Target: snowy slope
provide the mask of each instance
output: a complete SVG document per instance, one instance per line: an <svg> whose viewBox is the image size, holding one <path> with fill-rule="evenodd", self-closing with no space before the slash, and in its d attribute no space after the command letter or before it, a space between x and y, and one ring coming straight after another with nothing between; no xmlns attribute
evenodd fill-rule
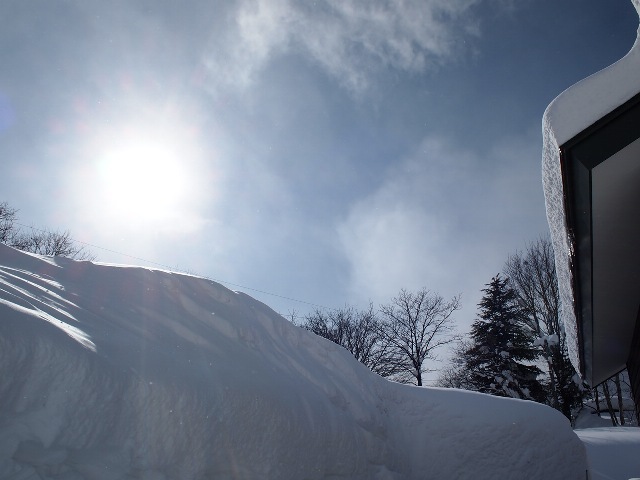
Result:
<svg viewBox="0 0 640 480"><path fill-rule="evenodd" d="M260 302L205 279L150 269L104 265L33 256L0 244L0 478L5 479L298 479L411 479L476 478L584 479L586 466L584 447L560 413L539 404L453 390L419 388L393 384L369 372L342 348L294 326Z"/></svg>

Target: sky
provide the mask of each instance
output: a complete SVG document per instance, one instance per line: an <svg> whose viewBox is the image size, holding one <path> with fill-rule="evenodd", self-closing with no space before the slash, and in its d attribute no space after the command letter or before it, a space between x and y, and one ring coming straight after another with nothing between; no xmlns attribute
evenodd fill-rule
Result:
<svg viewBox="0 0 640 480"><path fill-rule="evenodd" d="M299 1L286 0L188 1L0 1L0 199L18 209L22 224L70 231L75 240L88 243L99 261L169 267L215 279L265 302L280 313L303 315L316 308L388 303L401 289L415 290L424 287L447 298L461 294L462 308L455 317L463 333L475 318L483 286L501 270L507 257L547 233L541 178L541 120L545 107L566 88L623 57L635 41L638 18L630 0L405 0Z"/></svg>

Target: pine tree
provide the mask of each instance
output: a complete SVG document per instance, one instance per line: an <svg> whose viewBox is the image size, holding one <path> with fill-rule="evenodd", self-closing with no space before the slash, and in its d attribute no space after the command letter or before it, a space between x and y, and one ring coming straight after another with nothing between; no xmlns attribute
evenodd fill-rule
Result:
<svg viewBox="0 0 640 480"><path fill-rule="evenodd" d="M537 378L542 372L534 363L540 352L533 344L533 335L523 320L522 312L516 300L515 292L509 287L508 280L497 274L483 291L484 295L479 304L479 318L472 324L471 331L472 344L464 354L466 367L470 384L475 390L493 395L541 401L544 397L544 390Z"/></svg>

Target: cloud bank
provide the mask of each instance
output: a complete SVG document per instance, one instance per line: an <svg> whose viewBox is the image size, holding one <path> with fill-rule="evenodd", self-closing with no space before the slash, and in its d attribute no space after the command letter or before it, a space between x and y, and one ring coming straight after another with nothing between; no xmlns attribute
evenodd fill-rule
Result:
<svg viewBox="0 0 640 480"><path fill-rule="evenodd" d="M338 233L344 254L350 265L350 291L361 301L386 302L402 288L413 289L426 287L448 297L462 293L464 317L471 321L483 286L499 271L515 245L521 248L545 232L546 227L540 220L538 197L542 195L541 185L530 181L532 175L539 175L536 143L525 137L505 140L484 155L473 153L442 138L428 136L414 154L390 170L384 182L374 191L351 206L345 219L338 227Z"/></svg>
<svg viewBox="0 0 640 480"><path fill-rule="evenodd" d="M223 40L215 38L203 60L215 85L247 87L272 58L291 53L300 55L317 65L344 87L357 94L370 86L370 76L381 69L388 68L405 72L425 72L451 60L469 35L477 34L477 27L468 11L481 0L433 0L373 1L365 0L313 2L297 2L290 0L241 0L231 20L231 28Z"/></svg>

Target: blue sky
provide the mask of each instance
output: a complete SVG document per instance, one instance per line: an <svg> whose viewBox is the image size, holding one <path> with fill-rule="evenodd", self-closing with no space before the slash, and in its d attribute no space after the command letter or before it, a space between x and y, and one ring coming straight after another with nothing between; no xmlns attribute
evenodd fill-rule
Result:
<svg viewBox="0 0 640 480"><path fill-rule="evenodd" d="M113 253L119 252L228 282L328 307L387 303L399 290L426 287L447 297L462 293L463 309L456 315L463 332L474 318L481 288L501 269L506 257L547 232L540 172L542 114L548 103L566 87L623 57L635 40L638 18L630 1L526 0L442 0L297 2L289 0L189 1L28 1L0 2L0 198L18 209L24 223L71 231L75 239L111 250L92 249L100 261L140 264L144 261ZM311 305L243 289L282 313L309 311Z"/></svg>

